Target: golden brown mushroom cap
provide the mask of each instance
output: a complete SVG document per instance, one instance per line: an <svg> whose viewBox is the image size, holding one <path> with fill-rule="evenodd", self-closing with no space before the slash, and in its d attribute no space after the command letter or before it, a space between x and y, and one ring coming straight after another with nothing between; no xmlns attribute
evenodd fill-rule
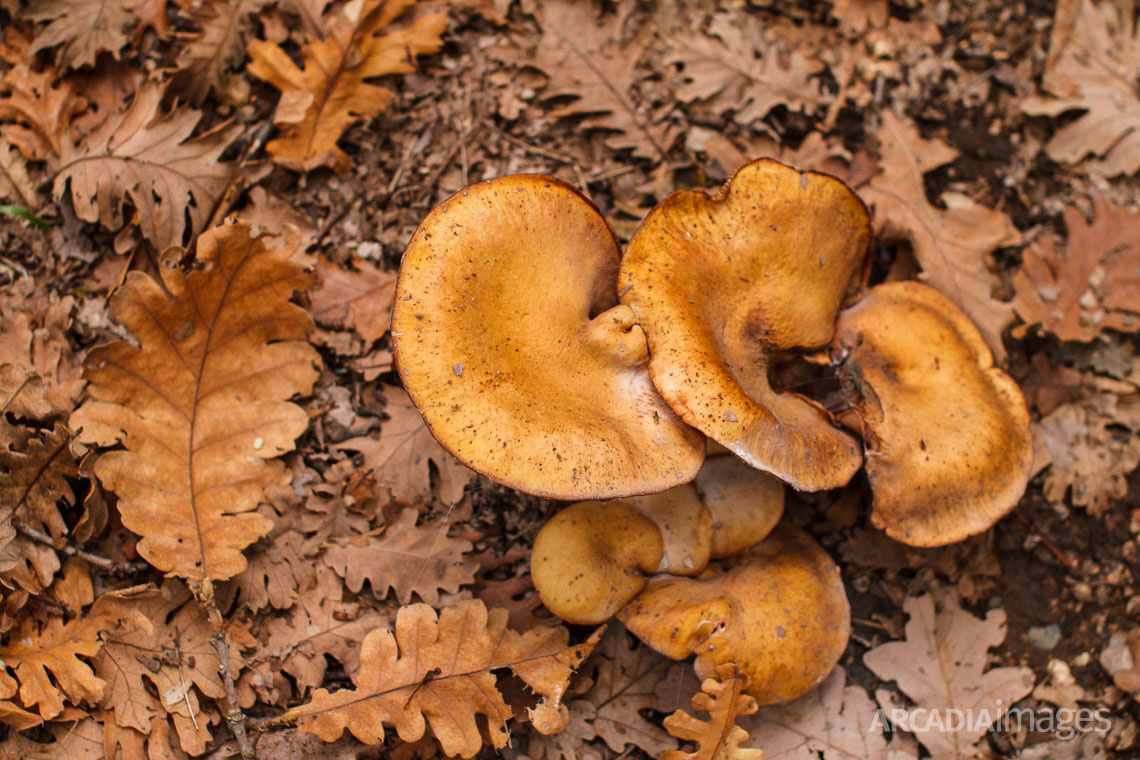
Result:
<svg viewBox="0 0 1140 760"><path fill-rule="evenodd" d="M692 484L685 484L657 494L627 498L623 501L634 507L653 522L660 530L664 544L664 551L659 566L653 571L685 576L695 576L705 569L710 558L713 541L713 517L701 500Z"/></svg>
<svg viewBox="0 0 1140 760"><path fill-rule="evenodd" d="M531 567L532 580L544 605L559 618L575 624L596 624L607 620L646 586L648 574L655 572L662 556L663 546L659 530L651 521L630 505L620 502L585 501L568 506L548 521L538 533L532 550Z"/></svg>
<svg viewBox="0 0 1140 760"><path fill-rule="evenodd" d="M712 559L731 556L762 541L778 524L784 512L785 487L782 482L765 473L750 467L734 456L729 455L708 458L694 483L701 500L712 516Z"/></svg>
<svg viewBox="0 0 1140 760"><path fill-rule="evenodd" d="M773 392L768 379L769 361L775 353L826 346L832 338L835 317L851 284L862 280L871 236L868 210L840 180L812 172L802 173L764 158L741 167L717 194L684 190L672 194L650 211L628 246L619 279L623 302L632 306L649 339L652 382L680 417L723 445L752 466L770 473L798 489L811 491L843 486L859 468L862 459L855 439L834 426L824 409L798 394Z"/></svg>
<svg viewBox="0 0 1140 760"><path fill-rule="evenodd" d="M866 468L873 492L872 522L897 540L916 546L935 546L955 542L987 529L1016 505L1027 485L1033 461L1028 411L1018 385L993 364L992 354L977 329L951 300L923 283L908 281L881 284L839 316L834 348L851 401L861 417L867 454Z"/></svg>
<svg viewBox="0 0 1140 760"><path fill-rule="evenodd" d="M653 649L676 660L696 653L695 672L700 679L712 676L718 664L734 662L752 681L747 690L761 705L787 702L809 691L826 677L843 652L849 635L850 611L838 567L808 534L782 524L766 540L742 553L723 575L700 580L659 575L617 615L627 628Z"/></svg>
<svg viewBox="0 0 1140 760"><path fill-rule="evenodd" d="M430 213L412 237L401 264L392 319L392 335L400 377L435 438L464 464L512 488L554 499L609 498L660 491L693 479L703 460L704 439L681 421L656 392L648 376L645 338L629 307L617 305L618 242L604 217L578 191L550 176L516 175L480 183L457 193Z"/></svg>

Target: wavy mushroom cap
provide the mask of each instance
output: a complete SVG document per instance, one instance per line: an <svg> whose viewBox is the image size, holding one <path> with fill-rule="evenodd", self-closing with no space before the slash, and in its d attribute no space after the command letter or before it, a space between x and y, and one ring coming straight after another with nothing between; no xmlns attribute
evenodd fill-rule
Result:
<svg viewBox="0 0 1140 760"><path fill-rule="evenodd" d="M811 537L799 530L782 524L762 543L743 552L723 575L698 579L656 576L644 590L617 614L627 628L653 649L677 661L695 653L695 673L701 679L712 676L719 664L734 663L751 679L747 690L761 705L781 703L795 699L816 686L827 676L846 648L850 625L849 607L838 567Z"/></svg>
<svg viewBox="0 0 1140 760"><path fill-rule="evenodd" d="M392 319L393 344L400 377L437 441L466 465L510 487L551 499L609 498L660 491L693 479L703 460L704 438L677 417L655 390L647 372L647 342L629 307L617 305L616 282L620 251L614 233L598 210L575 189L550 176L516 175L479 183L457 193L430 213L412 237L400 267Z"/></svg>
<svg viewBox="0 0 1140 760"><path fill-rule="evenodd" d="M684 576L695 576L705 569L710 559L713 541L713 519L711 513L702 502L692 484L687 484L656 494L628 498L623 501L634 507L653 522L660 531L665 547L660 563L654 571Z"/></svg>
<svg viewBox="0 0 1140 760"><path fill-rule="evenodd" d="M857 196L836 178L811 172L801 173L775 161L763 159L742 166L719 192L680 191L669 196L650 212L627 247L619 279L623 302L632 307L649 340L652 382L680 417L723 445L753 467L768 472L800 490L814 491L843 486L861 466L861 456L856 439L836 427L822 407L795 393L776 393L769 384L768 369L774 355L826 346L832 338L835 318L851 286L863 282L871 233L868 212Z"/></svg>
<svg viewBox="0 0 1140 760"><path fill-rule="evenodd" d="M645 587L648 575L656 571L663 553L662 537L656 525L631 505L620 502L585 501L568 506L548 521L538 533L532 550L531 577L543 603L553 614L566 621L577 624L598 624L608 619Z"/></svg>
<svg viewBox="0 0 1140 760"><path fill-rule="evenodd" d="M920 282L906 281L881 284L839 316L834 349L851 402L861 418L866 450L866 469L873 493L872 522L898 541L917 546L936 546L955 542L985 530L1012 509L1025 491L1031 472L1033 450L1026 404L1017 384L993 364L993 355L976 327L950 299Z"/></svg>
<svg viewBox="0 0 1140 760"><path fill-rule="evenodd" d="M734 456L717 456L707 459L694 484L701 500L712 517L711 558L722 558L731 556L762 541L777 525L784 513L785 487L780 481L765 473L750 467Z"/></svg>

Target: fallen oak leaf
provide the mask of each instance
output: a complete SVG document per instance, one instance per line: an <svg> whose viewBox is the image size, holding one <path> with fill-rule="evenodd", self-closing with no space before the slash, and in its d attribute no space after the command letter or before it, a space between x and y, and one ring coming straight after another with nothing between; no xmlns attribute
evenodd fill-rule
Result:
<svg viewBox="0 0 1140 760"><path fill-rule="evenodd" d="M342 269L321 256L317 261L316 271L319 281L318 285L310 294L310 301L315 320L322 325L350 327L369 346L387 332L390 321L390 313L395 294L396 273L383 270L364 260L354 260L355 272Z"/></svg>
<svg viewBox="0 0 1140 760"><path fill-rule="evenodd" d="M661 755L661 760L763 760L764 754L760 749L749 749L740 745L749 740L749 733L736 723L737 718L755 713L758 705L754 699L743 692L749 682L747 676L737 674L733 664L722 664L715 669L716 678L704 679L700 691L692 697L692 707L696 711L709 713L709 720L703 721L680 709L665 718L664 725L671 735L683 740L695 741L698 745L695 751L670 750Z"/></svg>
<svg viewBox="0 0 1140 760"><path fill-rule="evenodd" d="M128 29L138 21L131 11L133 3L129 0L39 0L26 11L28 17L37 21L51 21L48 25L38 33L33 44L32 53L60 46L57 61L61 68L70 69L95 65L97 55L105 51L118 60L120 50L129 43Z"/></svg>
<svg viewBox="0 0 1140 760"><path fill-rule="evenodd" d="M269 0L209 0L189 7L186 11L187 19L201 28L201 33L183 44L176 62L180 98L197 107L201 105L211 90L221 85L227 73L243 60L245 49L242 38L249 28L249 17L257 13L268 4Z"/></svg>
<svg viewBox="0 0 1140 760"><path fill-rule="evenodd" d="M308 288L312 279L292 260L298 248L297 236L251 238L248 224L234 223L205 232L197 244L198 260L205 268L189 273L164 268L162 286L140 272L132 272L110 303L114 317L135 335L140 345L118 342L92 350L86 361L90 399L70 417L83 441L107 447L121 441L127 450L102 454L94 469L104 486L118 494L122 524L142 536L136 550L162 571L195 581L228 579L246 568L242 550L268 532L271 521L254 511L268 486L289 481L289 474L277 456L293 448L293 441L309 426L306 412L286 399L309 392L318 375L319 355L304 339L313 326L307 312L288 301L293 292Z"/></svg>
<svg viewBox="0 0 1140 760"><path fill-rule="evenodd" d="M342 172L348 168L348 157L336 144L347 128L360 119L376 116L384 110L395 95L391 90L367 81L378 77L415 71L416 56L437 52L448 20L444 14L427 14L404 29L384 31L415 0L367 0L345 7L335 19L328 37L308 41L302 48L304 67L300 69L280 46L261 39L250 44L248 73L277 87L283 93L273 118L276 125L285 127L283 136L269 142L266 147L275 162L302 173L323 165Z"/></svg>
<svg viewBox="0 0 1140 760"><path fill-rule="evenodd" d="M509 669L542 698L535 708L529 709L531 724L550 734L565 727L566 711L560 699L574 671L595 647L601 630L583 644L568 646L568 631L562 627L528 631L520 634L506 627L507 612L487 609L477 600L469 600L437 612L425 604L408 605L397 612L394 631L376 628L365 637L361 649L361 669L355 679L356 688L331 692L317 688L310 702L289 712L277 722L296 720L299 729L330 742L338 740L346 728L365 744L378 744L384 740L383 722L392 725L405 743L420 740L428 723L446 755L475 756L484 742L475 716L485 716L492 746L500 749L508 743L507 722L513 715L497 688L493 670Z"/></svg>
<svg viewBox="0 0 1140 760"><path fill-rule="evenodd" d="M161 252L172 246L185 246L205 227L238 167L218 159L241 130L239 123L223 123L200 135L191 136L202 114L186 106L162 113L163 86L151 79L139 87L129 108L108 116L93 132L77 142L67 138L62 144L52 191L57 201L69 194L77 216L84 221L98 223L114 231L124 226L123 202L128 198L134 206L143 236Z"/></svg>

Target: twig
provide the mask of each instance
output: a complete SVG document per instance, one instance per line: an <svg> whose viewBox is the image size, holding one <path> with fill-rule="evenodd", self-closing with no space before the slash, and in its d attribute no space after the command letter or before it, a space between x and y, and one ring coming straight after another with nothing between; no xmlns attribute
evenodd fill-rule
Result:
<svg viewBox="0 0 1140 760"><path fill-rule="evenodd" d="M578 162L573 158L557 152L536 146L530 144L502 130L493 124L489 119L485 119L482 124L500 137L530 153L543 156L567 164L575 164Z"/></svg>
<svg viewBox="0 0 1140 760"><path fill-rule="evenodd" d="M69 544L62 547L56 547L51 537L23 523L15 522L16 530L25 537L52 547L65 554L83 559L106 570L112 570L116 569L116 563L111 559L99 556L77 548Z"/></svg>
<svg viewBox="0 0 1140 760"><path fill-rule="evenodd" d="M221 614L217 607L212 580L207 578L190 584L198 604L206 615L214 632L210 642L219 656L219 671L223 680L226 696L226 721L239 746L241 757L248 759L256 758L256 752L248 736L246 724L246 717L240 708L237 698L230 657L230 647L224 628Z"/></svg>
<svg viewBox="0 0 1140 760"><path fill-rule="evenodd" d="M1070 571L1079 572L1079 564L1060 549L1050 540L1039 531L1037 530L1035 525L1024 515L1019 506L1014 512L1025 527L1029 529L1033 537L1052 554L1064 564Z"/></svg>

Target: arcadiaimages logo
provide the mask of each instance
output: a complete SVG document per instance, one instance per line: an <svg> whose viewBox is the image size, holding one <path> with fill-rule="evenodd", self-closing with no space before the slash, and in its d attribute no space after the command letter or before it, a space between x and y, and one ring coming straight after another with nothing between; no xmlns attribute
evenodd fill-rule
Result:
<svg viewBox="0 0 1140 760"><path fill-rule="evenodd" d="M1024 707L999 711L983 709L930 709L917 707L912 709L894 708L887 710L881 708L874 713L869 729L874 731L899 730L919 734L935 731L949 733L964 731L983 732L991 729L1002 732L1048 733L1062 740L1069 740L1080 734L1093 732L1107 733L1111 727L1108 708L1062 708L1055 710Z"/></svg>

